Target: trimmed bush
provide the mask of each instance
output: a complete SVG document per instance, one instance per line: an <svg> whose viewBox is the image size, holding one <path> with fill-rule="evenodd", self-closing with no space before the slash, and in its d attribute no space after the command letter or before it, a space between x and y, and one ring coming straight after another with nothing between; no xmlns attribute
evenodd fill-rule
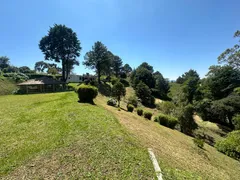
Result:
<svg viewBox="0 0 240 180"><path fill-rule="evenodd" d="M151 118L153 114L150 112L146 111L145 113L144 111L144 118L151 120Z"/></svg>
<svg viewBox="0 0 240 180"><path fill-rule="evenodd" d="M96 98L97 94L98 96L98 89L96 87L88 85L82 84L78 87L77 91L79 99L79 102L84 102L93 103L93 99Z"/></svg>
<svg viewBox="0 0 240 180"><path fill-rule="evenodd" d="M217 142L215 145L215 146L217 149L219 151L235 159L240 160L240 130L236 130L238 131L233 131L229 133L225 139Z"/></svg>
<svg viewBox="0 0 240 180"><path fill-rule="evenodd" d="M159 114L161 115L158 115L158 119L157 119L160 124L164 126L168 127L172 129L176 128L175 127L178 123L177 119L171 116L163 114Z"/></svg>
<svg viewBox="0 0 240 180"><path fill-rule="evenodd" d="M138 108L137 110L137 114L140 116L144 115L143 114L143 109Z"/></svg>
<svg viewBox="0 0 240 180"><path fill-rule="evenodd" d="M127 109L129 112L133 112L134 108L134 106L130 104L127 105Z"/></svg>
<svg viewBox="0 0 240 180"><path fill-rule="evenodd" d="M133 107L137 107L138 105L138 100L136 96L134 95L130 96L128 99L128 103L126 104L131 104L135 106Z"/></svg>
<svg viewBox="0 0 240 180"><path fill-rule="evenodd" d="M110 99L107 101L107 105L112 106L116 106L117 105L117 101L114 99Z"/></svg>
<svg viewBox="0 0 240 180"><path fill-rule="evenodd" d="M114 85L117 81L118 83L119 79L115 77L112 77L111 80L112 85Z"/></svg>
<svg viewBox="0 0 240 180"><path fill-rule="evenodd" d="M204 140L199 138L194 138L193 141L196 146L200 148L203 148L204 144Z"/></svg>

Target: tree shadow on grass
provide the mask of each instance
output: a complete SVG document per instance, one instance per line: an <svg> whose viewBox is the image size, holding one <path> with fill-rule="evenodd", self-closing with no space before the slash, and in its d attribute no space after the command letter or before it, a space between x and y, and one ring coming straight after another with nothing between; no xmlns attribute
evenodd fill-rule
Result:
<svg viewBox="0 0 240 180"><path fill-rule="evenodd" d="M87 102L78 100L78 103L81 104L88 104L96 106L98 105L93 101L91 102Z"/></svg>

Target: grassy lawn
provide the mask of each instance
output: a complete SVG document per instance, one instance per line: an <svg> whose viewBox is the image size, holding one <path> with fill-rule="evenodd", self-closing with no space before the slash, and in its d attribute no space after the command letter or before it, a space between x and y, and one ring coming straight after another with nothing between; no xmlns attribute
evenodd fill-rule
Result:
<svg viewBox="0 0 240 180"><path fill-rule="evenodd" d="M122 127L114 116L99 105L80 104L77 101L77 95L73 92L66 92L62 93L37 94L33 95L12 95L0 97L0 179L20 179L24 178L33 179L77 179L99 179L152 179L154 176L153 168L146 149L140 145L139 141L128 133L124 127Z"/></svg>
<svg viewBox="0 0 240 180"><path fill-rule="evenodd" d="M238 180L240 176L240 162L233 159L219 152L213 147L205 143L204 149L197 148L194 144L191 137L185 135L175 130L170 129L160 125L152 121L147 120L137 115L136 112L130 113L124 110L118 111L117 108L112 107L106 105L106 101L103 97L99 96L97 99L98 104L100 104L113 113L126 128L131 132L132 136L138 138L142 145L148 148L152 148L156 156L163 171L163 179L180 179L178 180L186 179L190 179L194 180L199 179L204 179ZM126 104L122 103L124 109L126 109L125 105Z"/></svg>

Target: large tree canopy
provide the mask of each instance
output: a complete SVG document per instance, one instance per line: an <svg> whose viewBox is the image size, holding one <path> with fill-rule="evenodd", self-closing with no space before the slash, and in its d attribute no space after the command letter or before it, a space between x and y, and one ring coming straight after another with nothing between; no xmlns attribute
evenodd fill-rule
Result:
<svg viewBox="0 0 240 180"><path fill-rule="evenodd" d="M84 57L83 65L84 65L90 68L95 70L98 76L98 81L100 84L100 78L101 74L106 67L107 66L110 64L109 53L106 46L99 41L97 41L92 48L92 50L86 53Z"/></svg>
<svg viewBox="0 0 240 180"><path fill-rule="evenodd" d="M43 61L39 61L35 63L35 68L34 66L35 71L41 72L45 72L43 71L48 68L48 63L47 63Z"/></svg>
<svg viewBox="0 0 240 180"><path fill-rule="evenodd" d="M7 66L11 66L9 65L10 63L9 58L5 56L1 56L0 59L0 70L4 70L2 69L9 67Z"/></svg>
<svg viewBox="0 0 240 180"><path fill-rule="evenodd" d="M122 59L118 56L115 55L113 59L113 65L112 63L113 67L113 70L115 74L116 77L118 77L122 68Z"/></svg>
<svg viewBox="0 0 240 180"><path fill-rule="evenodd" d="M240 71L237 69L232 68L234 67L228 66L212 66L209 68L209 72L208 72L206 81L204 82L204 86L208 88L210 91L213 98L214 99L220 99L226 97L232 92L234 88L239 86L240 84Z"/></svg>
<svg viewBox="0 0 240 180"><path fill-rule="evenodd" d="M155 84L155 80L152 73L149 70L142 66L140 66L136 69L136 73L134 79L134 83L136 87L137 85L141 80L144 84L145 84L150 88L154 88Z"/></svg>
<svg viewBox="0 0 240 180"><path fill-rule="evenodd" d="M45 56L45 60L53 60L56 62L61 62L62 64L62 80L65 82L67 79L70 72L74 65L79 65L79 63L77 59L80 55L81 48L80 43L80 42L77 37L77 35L72 29L67 27L64 25L59 25L55 24L54 26L50 28L47 35L42 38L39 44L39 47Z"/></svg>
<svg viewBox="0 0 240 180"><path fill-rule="evenodd" d="M221 63L226 63L231 66L235 68L240 68L240 43L236 45L235 45L231 48L226 49L218 58L218 62ZM238 32L235 32L234 36L236 39L236 37L240 38L240 31L236 31ZM240 42L240 39L239 41Z"/></svg>
<svg viewBox="0 0 240 180"><path fill-rule="evenodd" d="M132 69L129 64L125 64L123 67L123 71L126 73L128 73L132 72Z"/></svg>

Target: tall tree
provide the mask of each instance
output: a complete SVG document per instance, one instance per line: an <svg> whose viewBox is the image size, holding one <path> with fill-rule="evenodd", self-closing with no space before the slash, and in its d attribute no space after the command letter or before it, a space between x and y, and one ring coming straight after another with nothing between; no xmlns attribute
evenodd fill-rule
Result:
<svg viewBox="0 0 240 180"><path fill-rule="evenodd" d="M45 56L45 60L53 60L56 62L61 62L62 64L62 79L65 83L67 79L70 72L74 65L79 65L79 63L77 59L80 55L81 48L80 43L80 42L77 37L77 35L72 29L67 27L64 25L59 25L55 24L54 26L50 28L47 35L42 38L39 44L39 47Z"/></svg>
<svg viewBox="0 0 240 180"><path fill-rule="evenodd" d="M0 70L4 70L3 69L8 67L9 65L10 67L10 62L8 57L4 56L1 56L0 59Z"/></svg>
<svg viewBox="0 0 240 180"><path fill-rule="evenodd" d="M177 83L182 84L190 78L194 78L198 80L200 80L199 74L195 71L195 70L191 69L189 71L184 73L184 74L181 75L183 76L179 76L176 81Z"/></svg>
<svg viewBox="0 0 240 180"><path fill-rule="evenodd" d="M167 93L168 93L170 88L168 80L164 78L162 74L158 71L157 71L154 73L153 74L155 81L155 89L158 91L160 98L164 98L167 97Z"/></svg>
<svg viewBox="0 0 240 180"><path fill-rule="evenodd" d="M144 62L138 67L142 67L145 68L151 72L152 74L154 72L153 68L154 67L150 65L146 62Z"/></svg>
<svg viewBox="0 0 240 180"><path fill-rule="evenodd" d="M113 94L112 95L117 98L118 103L118 107L120 107L120 104L121 98L125 96L126 94L126 90L124 85L120 82L116 82L113 86L112 90Z"/></svg>
<svg viewBox="0 0 240 180"><path fill-rule="evenodd" d="M140 81L141 81L145 84L150 88L154 88L155 84L155 80L152 73L147 68L140 66L136 69L136 73L134 77L134 81L133 79L134 82L135 88Z"/></svg>
<svg viewBox="0 0 240 180"><path fill-rule="evenodd" d="M218 58L218 62L221 63L226 63L231 66L235 68L240 68L240 43L238 44L234 45L234 47L226 49ZM240 31L237 31L236 33L235 31L234 38L240 38ZM240 40L238 41L240 42Z"/></svg>
<svg viewBox="0 0 240 180"><path fill-rule="evenodd" d="M107 48L104 44L99 41L97 41L92 48L92 50L86 53L84 57L83 65L84 65L90 68L90 69L94 69L96 71L98 78L98 82L100 85L100 78L101 74L106 67L106 66L110 64L110 60L108 54L109 56Z"/></svg>
<svg viewBox="0 0 240 180"><path fill-rule="evenodd" d="M122 68L122 59L118 56L114 56L113 61L113 70L115 74L116 77L118 77Z"/></svg>
<svg viewBox="0 0 240 180"><path fill-rule="evenodd" d="M123 71L128 74L128 73L132 72L132 69L129 64L125 64L123 67Z"/></svg>
<svg viewBox="0 0 240 180"><path fill-rule="evenodd" d="M43 61L39 61L35 63L35 68L34 66L35 71L41 72L45 72L43 71L48 68L48 63L47 63Z"/></svg>

